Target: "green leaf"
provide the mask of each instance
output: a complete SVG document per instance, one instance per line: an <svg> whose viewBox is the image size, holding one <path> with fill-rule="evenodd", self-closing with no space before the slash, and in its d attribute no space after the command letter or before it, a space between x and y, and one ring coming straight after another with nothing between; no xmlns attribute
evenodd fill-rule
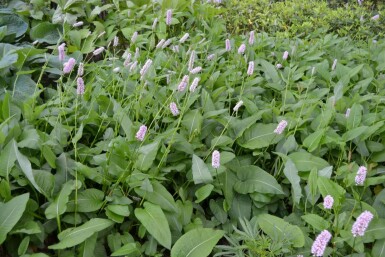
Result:
<svg viewBox="0 0 385 257"><path fill-rule="evenodd" d="M240 120L234 117L229 117L229 134L234 140L242 136L245 130L247 129L254 124L255 124L256 121L260 120L262 116L267 110L263 110L258 112L252 116L248 117L244 119Z"/></svg>
<svg viewBox="0 0 385 257"><path fill-rule="evenodd" d="M288 156L294 163L298 170L299 171L309 171L313 168L317 168L317 170L323 169L324 168L331 165L328 162L321 158L315 156L307 152L296 152L289 155Z"/></svg>
<svg viewBox="0 0 385 257"><path fill-rule="evenodd" d="M199 203L205 199L210 196L211 193L214 188L215 187L211 184L206 184L208 185L205 185L200 188L195 192L195 196L197 197L196 203Z"/></svg>
<svg viewBox="0 0 385 257"><path fill-rule="evenodd" d="M303 233L299 227L291 224L278 217L268 214L260 214L257 219L259 225L263 232L270 236L273 240L277 242L288 241L292 243L294 247L300 248L304 246L305 242L305 238Z"/></svg>
<svg viewBox="0 0 385 257"><path fill-rule="evenodd" d="M219 230L215 230L208 228L198 228L189 231L177 240L177 241L171 250L171 257L206 257L210 254L214 247L217 243L223 236L225 234L224 231Z"/></svg>
<svg viewBox="0 0 385 257"><path fill-rule="evenodd" d="M28 236L26 237L21 241L19 246L18 249L18 255L21 256L25 254L28 248L30 240L30 237Z"/></svg>
<svg viewBox="0 0 385 257"><path fill-rule="evenodd" d="M52 196L55 185L55 179L54 175L49 172L42 170L34 170L34 175L37 185L40 187L42 194L48 198L51 198Z"/></svg>
<svg viewBox="0 0 385 257"><path fill-rule="evenodd" d="M330 195L334 198L334 203L335 205L339 205L340 202L345 193L345 189L336 183L325 177L320 176L317 180L317 185L319 190L323 197Z"/></svg>
<svg viewBox="0 0 385 257"><path fill-rule="evenodd" d="M77 212L92 212L97 211L102 207L103 203L104 196L104 192L97 189L91 188L92 189L87 189L82 191L78 193L77 202ZM67 204L67 211L70 212L74 212L75 210L76 205L75 200L69 200Z"/></svg>
<svg viewBox="0 0 385 257"><path fill-rule="evenodd" d="M358 104L354 104L351 108L350 114L347 120L346 128L348 131L353 129L359 126L361 122L362 116L362 106Z"/></svg>
<svg viewBox="0 0 385 257"><path fill-rule="evenodd" d="M57 44L60 38L60 33L62 33L62 28L61 26L57 24L53 24L49 22L38 22L37 25L32 28L30 32L30 36L32 40L37 40L40 42L44 42L50 44Z"/></svg>
<svg viewBox="0 0 385 257"><path fill-rule="evenodd" d="M289 159L288 159L285 164L285 167L283 171L287 179L288 179L292 186L292 192L293 202L299 204L299 202L302 196L301 188L300 183L300 178L298 174L298 171L294 163Z"/></svg>
<svg viewBox="0 0 385 257"><path fill-rule="evenodd" d="M350 141L358 137L366 131L367 131L368 127L369 126L361 126L356 128L355 128L344 133L342 137L343 141Z"/></svg>
<svg viewBox="0 0 385 257"><path fill-rule="evenodd" d="M372 256L381 257L385 257L385 239L380 239L382 240L376 240L372 249L372 253L371 251Z"/></svg>
<svg viewBox="0 0 385 257"><path fill-rule="evenodd" d="M126 244L117 250L112 253L111 256L117 256L130 255L135 253L140 254L140 252L136 245L136 243L130 243Z"/></svg>
<svg viewBox="0 0 385 257"><path fill-rule="evenodd" d="M187 129L187 133L190 135L194 133L200 133L203 120L203 117L200 111L201 110L196 109L195 110L191 110L186 113L183 118L182 122L183 126Z"/></svg>
<svg viewBox="0 0 385 257"><path fill-rule="evenodd" d="M329 222L324 219L318 215L314 214L309 214L301 216L302 219L310 225L314 227L317 231L321 231L329 228Z"/></svg>
<svg viewBox="0 0 385 257"><path fill-rule="evenodd" d="M375 218L369 223L369 225L366 231L365 230L365 235L363 238L364 243L374 242L375 240L384 239L385 239L385 219Z"/></svg>
<svg viewBox="0 0 385 257"><path fill-rule="evenodd" d="M69 198L69 196L75 188L75 181L71 180L64 184L60 192L54 201L49 205L45 211L45 216L46 214L47 219L51 219L56 218L61 215L65 213L67 209L67 205ZM80 182L78 186L79 188L80 186Z"/></svg>
<svg viewBox="0 0 385 257"><path fill-rule="evenodd" d="M26 208L27 202L29 198L29 193L27 193L15 197L6 203L0 203L0 244L2 244L5 240L8 234L20 219Z"/></svg>
<svg viewBox="0 0 385 257"><path fill-rule="evenodd" d="M15 34L17 38L21 36L27 31L28 27L28 23L24 21L21 17L15 14L6 15L2 14L0 16L0 27L3 26L7 26L7 34L5 35L10 35Z"/></svg>
<svg viewBox="0 0 385 257"><path fill-rule="evenodd" d="M177 212L177 208L173 197L165 187L160 183L156 181L152 182L153 191L151 192L146 191L139 188L135 188L135 192L140 196L152 203L160 206L164 210L172 212Z"/></svg>
<svg viewBox="0 0 385 257"><path fill-rule="evenodd" d="M60 242L47 248L52 249L63 249L75 246L82 243L87 239L94 235L94 234L111 226L115 223L111 221L106 219L97 218L93 218L88 221L82 225L78 227L69 228L58 234L58 238Z"/></svg>
<svg viewBox="0 0 385 257"><path fill-rule="evenodd" d="M79 257L85 257L94 256L95 247L96 247L98 233L94 233L91 237L87 238L84 242L80 247L79 252Z"/></svg>
<svg viewBox="0 0 385 257"><path fill-rule="evenodd" d="M243 166L238 169L237 175L240 181L237 182L234 186L234 190L242 194L246 194L255 192L273 194L284 194L284 193L280 185L273 176L268 173L257 166L253 166Z"/></svg>
<svg viewBox="0 0 385 257"><path fill-rule="evenodd" d="M194 154L193 153L192 164L192 169L193 179L195 184L204 183L209 183L213 180L208 168L201 158Z"/></svg>
<svg viewBox="0 0 385 257"><path fill-rule="evenodd" d="M8 52L10 53L7 53L1 58L0 63L0 69L7 68L5 67L9 67L13 64L17 62L18 58L18 54Z"/></svg>
<svg viewBox="0 0 385 257"><path fill-rule="evenodd" d="M312 152L317 149L325 133L325 131L326 130L322 129L311 134L307 137L304 140L302 145L309 149L307 150L310 152Z"/></svg>
<svg viewBox="0 0 385 257"><path fill-rule="evenodd" d="M144 209L140 208L135 209L135 216L153 237L163 246L168 249L172 248L171 247L171 234L168 222L165 215L160 207L149 202L144 202Z"/></svg>
<svg viewBox="0 0 385 257"><path fill-rule="evenodd" d="M266 124L258 123L253 125L248 129L244 132L243 136L240 138L239 143L241 146L250 149L258 149L266 147L272 144L275 144L281 140L284 136L283 134L279 135L275 134L274 132L275 128L276 130L277 124Z"/></svg>
<svg viewBox="0 0 385 257"><path fill-rule="evenodd" d="M7 178L8 178L9 174L9 173L14 165L17 158L16 159L16 154L14 150L14 145L13 141L10 141L2 150L0 153L0 176Z"/></svg>
<svg viewBox="0 0 385 257"><path fill-rule="evenodd" d="M152 165L154 160L155 160L159 147L159 141L156 141L152 143L147 145L141 146L138 151L139 156L135 164L135 167L142 171L147 171Z"/></svg>

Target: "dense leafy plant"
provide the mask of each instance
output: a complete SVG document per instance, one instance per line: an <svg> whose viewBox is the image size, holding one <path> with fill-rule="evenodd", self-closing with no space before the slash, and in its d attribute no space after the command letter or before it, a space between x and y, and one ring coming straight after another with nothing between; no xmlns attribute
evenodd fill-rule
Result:
<svg viewBox="0 0 385 257"><path fill-rule="evenodd" d="M224 21L217 17L231 12L221 4L193 1L89 1L85 7L82 1L13 1L2 11L1 28L3 38L0 71L2 75L0 147L0 256L210 256L310 256L321 232L327 230L332 238L324 254L336 256L356 255L383 256L385 221L384 211L385 112L384 98L385 42L381 40L358 46L350 39L327 33L322 39L315 33L303 39L286 39L260 32L237 35L227 33ZM357 221L365 210L375 215L362 237ZM368 178L357 176L366 169ZM16 27L8 19L18 21ZM116 12L105 12L113 7Z"/></svg>

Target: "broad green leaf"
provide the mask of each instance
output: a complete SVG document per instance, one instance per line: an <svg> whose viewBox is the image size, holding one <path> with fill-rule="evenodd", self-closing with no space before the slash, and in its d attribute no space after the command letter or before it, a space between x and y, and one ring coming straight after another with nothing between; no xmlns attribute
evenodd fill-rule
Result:
<svg viewBox="0 0 385 257"><path fill-rule="evenodd" d="M213 180L208 168L201 158L194 154L193 153L192 164L192 169L193 179L195 184L205 183L209 183Z"/></svg>
<svg viewBox="0 0 385 257"><path fill-rule="evenodd" d="M31 29L30 34L32 40L37 40L40 42L44 42L50 44L55 44L59 41L60 37L60 35L62 32L62 28L60 25L47 22L39 22L38 24Z"/></svg>
<svg viewBox="0 0 385 257"><path fill-rule="evenodd" d="M50 199L52 196L55 185L55 179L54 175L47 171L43 170L34 170L34 177L36 181L37 184L41 190L41 193L45 196Z"/></svg>
<svg viewBox="0 0 385 257"><path fill-rule="evenodd" d="M355 103L351 108L350 114L348 118L347 119L346 128L348 131L353 129L359 126L361 122L362 116L362 109L363 109L361 105Z"/></svg>
<svg viewBox="0 0 385 257"><path fill-rule="evenodd" d="M46 214L47 219L52 219L57 217L65 213L67 209L67 205L69 198L69 196L75 188L76 186L75 181L71 180L64 184L60 192L53 202L49 205L45 211L45 216ZM78 186L79 188L80 186L80 181Z"/></svg>
<svg viewBox="0 0 385 257"><path fill-rule="evenodd" d="M79 257L85 257L94 256L95 247L96 247L98 233L94 233L93 235L85 240L79 248Z"/></svg>
<svg viewBox="0 0 385 257"><path fill-rule="evenodd" d="M336 183L325 177L324 177L319 176L317 180L317 185L319 190L323 197L330 195L334 198L334 204L338 206L345 193L345 189Z"/></svg>
<svg viewBox="0 0 385 257"><path fill-rule="evenodd" d="M211 184L206 184L200 188L195 192L195 196L197 197L196 203L199 203L205 199L210 196L211 193L214 188L215 187Z"/></svg>
<svg viewBox="0 0 385 257"><path fill-rule="evenodd" d="M177 210L175 202L173 197L167 189L160 183L156 181L152 182L153 191L149 192L139 188L135 188L135 192L140 196L152 203L161 206L162 210L173 212L177 212Z"/></svg>
<svg viewBox="0 0 385 257"><path fill-rule="evenodd" d="M117 250L112 253L111 256L127 256L125 255L131 256L131 254L139 254L140 256L140 250L137 248L136 243L130 243L126 244ZM137 255L133 255L135 256Z"/></svg>
<svg viewBox="0 0 385 257"><path fill-rule="evenodd" d="M306 222L313 227L318 231L321 231L329 228L330 223L318 215L314 214L306 214L308 215L303 215L301 218Z"/></svg>
<svg viewBox="0 0 385 257"><path fill-rule="evenodd" d="M16 141L12 140L13 146L17 161L18 161L20 167L24 174L30 182L35 188L37 190L40 192L41 192L41 190L39 186L37 184L33 175L31 163L28 158L19 152Z"/></svg>
<svg viewBox="0 0 385 257"><path fill-rule="evenodd" d="M201 127L203 122L203 117L200 111L201 110L196 109L195 110L191 110L186 113L183 118L182 123L183 125L186 129L188 134L190 135L194 133L198 133L198 135L201 131Z"/></svg>
<svg viewBox="0 0 385 257"><path fill-rule="evenodd" d="M82 225L77 227L69 228L58 234L58 238L60 242L47 248L52 249L63 249L75 246L82 243L87 239L94 235L94 234L107 228L115 223L111 221L106 219L97 218L93 218L86 222Z"/></svg>
<svg viewBox="0 0 385 257"><path fill-rule="evenodd" d="M312 152L318 148L321 141L324 135L325 131L326 130L322 129L311 134L307 137L304 139L303 144L308 150L310 152Z"/></svg>
<svg viewBox="0 0 385 257"><path fill-rule="evenodd" d="M210 254L214 247L220 239L224 236L225 232L220 230L215 230L208 228L198 228L189 231L177 240L177 241L171 250L171 257L206 257Z"/></svg>
<svg viewBox="0 0 385 257"><path fill-rule="evenodd" d="M24 21L21 17L15 14L12 13L8 15L1 14L0 17L0 27L3 26L7 26L7 33L5 34L10 35L15 34L16 37L19 37L23 35L28 29L28 23Z"/></svg>
<svg viewBox="0 0 385 257"><path fill-rule="evenodd" d="M8 234L20 219L26 208L27 202L29 198L29 193L27 193L15 197L6 203L0 203L0 244L2 244L5 240Z"/></svg>
<svg viewBox="0 0 385 257"><path fill-rule="evenodd" d="M368 126L362 126L355 128L344 133L342 137L342 138L345 142L350 141L360 136L368 129Z"/></svg>
<svg viewBox="0 0 385 257"><path fill-rule="evenodd" d="M8 178L9 174L9 173L14 165L17 158L16 159L16 154L14 150L14 145L13 141L10 141L2 150L0 153L0 176L7 178Z"/></svg>
<svg viewBox="0 0 385 257"><path fill-rule="evenodd" d="M314 168L318 169L319 170L331 165L328 162L321 158L315 156L307 152L296 152L289 155L288 156L294 163L298 170L299 171L309 171Z"/></svg>
<svg viewBox="0 0 385 257"><path fill-rule="evenodd" d="M67 206L67 211L70 212L75 212L75 210L78 212L92 212L97 211L102 207L103 203L104 196L104 192L97 189L91 188L92 189L87 189L82 191L78 193L77 200L77 205L76 207L75 199L68 201Z"/></svg>
<svg viewBox="0 0 385 257"><path fill-rule="evenodd" d="M147 145L141 146L138 151L139 156L135 164L135 167L142 171L147 171L152 165L154 160L155 160L159 147L159 141L156 141L152 143Z"/></svg>
<svg viewBox="0 0 385 257"><path fill-rule="evenodd" d="M30 240L30 237L28 236L26 237L21 241L19 246L18 249L18 255L21 256L25 254L28 248Z"/></svg>
<svg viewBox="0 0 385 257"><path fill-rule="evenodd" d="M253 115L244 119L240 120L234 117L229 117L229 136L233 138L234 140L237 139L243 135L245 130L249 128L251 126L257 121L261 119L263 113L267 112L267 110L262 110L264 111L260 111Z"/></svg>
<svg viewBox="0 0 385 257"><path fill-rule="evenodd" d="M234 186L234 190L242 194L246 194L255 192L273 194L284 194L284 193L280 185L273 176L268 173L257 166L249 166L244 166L239 168L237 174L239 181Z"/></svg>
<svg viewBox="0 0 385 257"><path fill-rule="evenodd" d="M0 63L0 69L7 68L5 67L9 67L13 64L17 62L18 56L16 53L7 53L1 58Z"/></svg>
<svg viewBox="0 0 385 257"><path fill-rule="evenodd" d="M160 207L149 202L144 202L144 209L140 208L135 209L135 216L152 236L163 246L168 249L172 248L171 247L171 234L168 222L165 215Z"/></svg>
<svg viewBox="0 0 385 257"><path fill-rule="evenodd" d="M379 257L385 257L385 239L380 239L382 240L376 240L372 249L372 253L371 251L372 256Z"/></svg>
<svg viewBox="0 0 385 257"><path fill-rule="evenodd" d="M265 60L261 59L259 61L263 68L264 73L265 71L265 76L267 80L271 79L273 83L274 82L277 83L281 80L278 74L276 67L269 62Z"/></svg>
<svg viewBox="0 0 385 257"><path fill-rule="evenodd" d="M248 129L244 132L243 136L240 138L239 143L241 146L250 149L258 149L266 147L272 144L275 144L281 140L284 136L283 134L279 135L278 135L274 132L275 128L276 130L277 124L266 124L258 123L253 125Z"/></svg>
<svg viewBox="0 0 385 257"><path fill-rule="evenodd" d="M225 224L227 220L227 214L224 210L221 204L215 200L214 199L210 199L209 205L210 207L211 212L212 212L217 220L223 224Z"/></svg>
<svg viewBox="0 0 385 257"><path fill-rule="evenodd" d="M369 225L366 231L365 230L365 235L363 238L364 243L374 242L375 240L384 239L385 239L385 219L375 218L369 223Z"/></svg>
<svg viewBox="0 0 385 257"><path fill-rule="evenodd" d="M257 218L258 223L263 232L270 236L273 240L278 242L287 241L291 242L293 246L299 248L304 246L305 242L305 238L303 233L299 227L291 224L278 217L268 214L260 214Z"/></svg>
<svg viewBox="0 0 385 257"><path fill-rule="evenodd" d="M232 203L231 208L229 211L229 216L233 219L237 220L241 218L245 218L245 219L249 220L251 216L252 202L252 201L248 195L235 194Z"/></svg>
<svg viewBox="0 0 385 257"><path fill-rule="evenodd" d="M294 163L289 159L288 159L285 164L285 167L283 171L286 177L289 181L291 184L292 188L292 192L293 202L299 204L299 202L302 196L301 188L300 183L300 178L298 174L298 171Z"/></svg>

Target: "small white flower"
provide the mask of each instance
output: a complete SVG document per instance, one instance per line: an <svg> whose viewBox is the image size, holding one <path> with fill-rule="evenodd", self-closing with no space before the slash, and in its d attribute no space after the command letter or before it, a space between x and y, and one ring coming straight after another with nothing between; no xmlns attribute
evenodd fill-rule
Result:
<svg viewBox="0 0 385 257"><path fill-rule="evenodd" d="M243 105L243 101L241 99L235 106L233 109L233 111L238 112L239 108Z"/></svg>
<svg viewBox="0 0 385 257"><path fill-rule="evenodd" d="M83 25L85 23L81 21L80 21L75 23L74 22L73 27L79 27Z"/></svg>

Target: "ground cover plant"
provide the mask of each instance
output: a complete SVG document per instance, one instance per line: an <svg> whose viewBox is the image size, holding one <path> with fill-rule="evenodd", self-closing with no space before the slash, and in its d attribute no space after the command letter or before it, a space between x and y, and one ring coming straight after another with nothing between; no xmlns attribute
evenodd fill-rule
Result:
<svg viewBox="0 0 385 257"><path fill-rule="evenodd" d="M236 34L229 31L224 17L228 2L214 1L93 1L52 1L11 1L0 10L0 70L1 74L0 113L0 256L170 256L174 257L237 256L385 256L385 195L384 191L385 133L385 41L381 38L362 41L327 32L288 38L255 28Z"/></svg>

